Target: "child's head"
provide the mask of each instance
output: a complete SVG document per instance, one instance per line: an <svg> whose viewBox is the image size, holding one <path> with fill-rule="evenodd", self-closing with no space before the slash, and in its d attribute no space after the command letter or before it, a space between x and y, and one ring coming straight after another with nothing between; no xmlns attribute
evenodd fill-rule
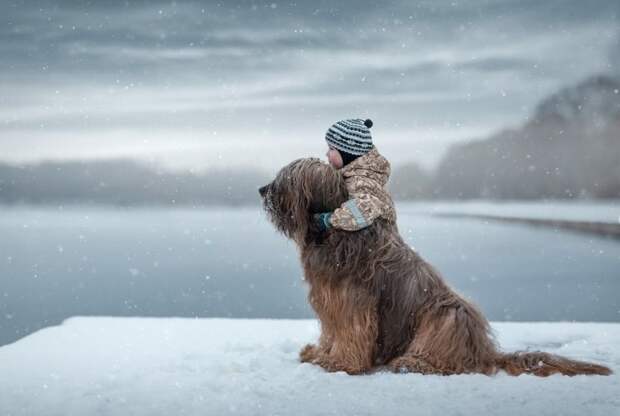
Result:
<svg viewBox="0 0 620 416"><path fill-rule="evenodd" d="M343 167L344 165L344 161L343 161L341 153L336 149L330 146L327 151L326 156L328 161L334 168L339 169Z"/></svg>
<svg viewBox="0 0 620 416"><path fill-rule="evenodd" d="M329 128L326 134L326 139L329 149L326 155L330 164L338 170L357 158L369 152L373 147L371 134L369 129L374 125L370 119L350 119L337 122Z"/></svg>

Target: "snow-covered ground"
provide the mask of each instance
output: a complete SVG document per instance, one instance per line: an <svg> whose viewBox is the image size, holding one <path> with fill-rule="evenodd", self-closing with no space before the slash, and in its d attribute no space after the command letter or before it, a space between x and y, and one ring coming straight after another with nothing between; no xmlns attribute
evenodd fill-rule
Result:
<svg viewBox="0 0 620 416"><path fill-rule="evenodd" d="M62 325L41 330L17 342L0 348L0 415L218 415L229 414L252 415L342 415L346 414L365 415L391 414L440 415L619 415L620 409L620 324L554 323L497 323L493 325L504 350L541 349L580 359L591 360L611 366L616 374L609 377L577 377L553 376L549 378L469 375L447 377L383 373L364 376L349 376L343 373L327 373L314 365L298 363L297 352L304 344L315 340L319 331L314 320L251 320L152 318L101 318L77 317L65 321Z"/></svg>
<svg viewBox="0 0 620 416"><path fill-rule="evenodd" d="M473 200L464 202L396 202L398 214L446 214L485 215L494 216L575 221L585 221L615 223L620 223L620 200L584 201L533 201L529 202L519 201L495 201Z"/></svg>

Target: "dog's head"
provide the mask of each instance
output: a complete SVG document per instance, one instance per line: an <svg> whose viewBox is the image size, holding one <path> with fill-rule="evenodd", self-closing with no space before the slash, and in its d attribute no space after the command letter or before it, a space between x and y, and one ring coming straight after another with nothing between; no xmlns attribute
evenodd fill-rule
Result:
<svg viewBox="0 0 620 416"><path fill-rule="evenodd" d="M309 233L318 232L314 226L312 215L316 213L332 211L345 201L348 196L342 175L332 167L316 158L297 159L281 169L273 181L259 189L264 208L275 227L286 236L298 242L305 241Z"/></svg>

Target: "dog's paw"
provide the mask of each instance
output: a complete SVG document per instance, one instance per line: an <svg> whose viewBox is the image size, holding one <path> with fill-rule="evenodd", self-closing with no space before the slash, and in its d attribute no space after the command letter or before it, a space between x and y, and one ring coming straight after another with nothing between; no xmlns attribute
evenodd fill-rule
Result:
<svg viewBox="0 0 620 416"><path fill-rule="evenodd" d="M311 344L307 344L300 352L299 356L302 363L303 362L312 362L316 359L317 355L317 348L315 345Z"/></svg>
<svg viewBox="0 0 620 416"><path fill-rule="evenodd" d="M336 372L343 371L350 375L363 374L369 369L361 365L357 365L340 361L328 356L323 355L315 359L313 363L320 366L329 372Z"/></svg>
<svg viewBox="0 0 620 416"><path fill-rule="evenodd" d="M427 362L423 359L417 357L409 356L402 356L394 359L388 364L388 368L392 371L398 373L407 373L414 372L412 373L431 374L443 374L440 370L434 367Z"/></svg>
<svg viewBox="0 0 620 416"><path fill-rule="evenodd" d="M397 358L393 360L388 364L388 368L393 372L398 373L407 373L411 372L410 367L411 367L410 362L409 362L401 357L402 358Z"/></svg>

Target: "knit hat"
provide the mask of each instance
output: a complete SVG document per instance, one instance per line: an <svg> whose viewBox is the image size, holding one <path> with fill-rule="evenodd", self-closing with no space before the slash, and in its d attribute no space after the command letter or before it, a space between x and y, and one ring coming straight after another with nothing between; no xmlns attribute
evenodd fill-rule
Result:
<svg viewBox="0 0 620 416"><path fill-rule="evenodd" d="M373 123L370 119L350 119L339 121L331 126L326 133L326 140L328 144L340 151L345 165L349 163L356 158L369 152L373 147L371 134L369 129L372 127Z"/></svg>

